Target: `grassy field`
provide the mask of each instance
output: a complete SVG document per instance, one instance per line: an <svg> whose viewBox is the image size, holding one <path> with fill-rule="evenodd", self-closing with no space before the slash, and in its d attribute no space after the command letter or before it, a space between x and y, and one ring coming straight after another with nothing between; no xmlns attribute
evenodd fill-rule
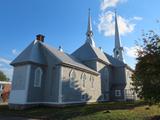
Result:
<svg viewBox="0 0 160 120"><path fill-rule="evenodd" d="M0 116L14 116L31 118L35 118L47 120L160 120L160 107L156 106L156 105L149 107L142 102L138 101L140 102L114 102L102 103L87 105L81 106L67 107L63 108L39 107L26 110L9 110L7 105L1 105L0 108Z"/></svg>

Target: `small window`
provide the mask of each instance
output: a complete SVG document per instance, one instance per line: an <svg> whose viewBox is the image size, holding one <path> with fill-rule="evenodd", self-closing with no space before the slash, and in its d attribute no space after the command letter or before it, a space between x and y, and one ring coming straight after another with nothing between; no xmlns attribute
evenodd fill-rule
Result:
<svg viewBox="0 0 160 120"><path fill-rule="evenodd" d="M121 97L121 90L115 90L115 96L119 97L120 95Z"/></svg>
<svg viewBox="0 0 160 120"><path fill-rule="evenodd" d="M76 74L74 70L71 70L70 75L69 73L70 83L70 87L73 88L75 87L75 84Z"/></svg>
<svg viewBox="0 0 160 120"><path fill-rule="evenodd" d="M87 95L86 94L82 94L81 96L81 100L84 101L86 101Z"/></svg>
<svg viewBox="0 0 160 120"><path fill-rule="evenodd" d="M116 54L119 55L119 51L116 51Z"/></svg>
<svg viewBox="0 0 160 120"><path fill-rule="evenodd" d="M86 74L84 73L82 73L81 78L82 84L82 88L85 88L86 86Z"/></svg>
<svg viewBox="0 0 160 120"><path fill-rule="evenodd" d="M35 76L34 83L34 87L41 87L41 83L42 75L43 73L41 68L39 66L35 71Z"/></svg>

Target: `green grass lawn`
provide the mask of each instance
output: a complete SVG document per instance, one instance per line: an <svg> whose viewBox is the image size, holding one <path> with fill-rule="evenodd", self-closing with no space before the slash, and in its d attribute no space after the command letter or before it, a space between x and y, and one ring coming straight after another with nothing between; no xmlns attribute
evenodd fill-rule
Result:
<svg viewBox="0 0 160 120"><path fill-rule="evenodd" d="M36 118L50 120L68 120L66 119L73 120L160 120L160 107L159 107L155 105L152 106L147 109L145 109L149 107L143 103L145 102L139 101L136 102L113 102L103 103L99 103L88 105L60 108L46 107L39 107L26 110L9 110L7 105L1 105L0 108L0 116L15 116L31 118Z"/></svg>

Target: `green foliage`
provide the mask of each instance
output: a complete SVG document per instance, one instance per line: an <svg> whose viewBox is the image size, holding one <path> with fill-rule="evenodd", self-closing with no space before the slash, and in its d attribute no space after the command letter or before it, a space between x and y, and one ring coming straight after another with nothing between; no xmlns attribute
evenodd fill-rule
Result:
<svg viewBox="0 0 160 120"><path fill-rule="evenodd" d="M0 72L0 81L9 81L9 80L5 74L1 71Z"/></svg>
<svg viewBox="0 0 160 120"><path fill-rule="evenodd" d="M150 103L159 103L160 101L160 37L152 31L151 31L148 33L143 35L142 37L143 43L140 47L141 49L138 50L138 55L137 62L134 74L133 74L132 78L134 89L138 95L138 96L142 98Z"/></svg>

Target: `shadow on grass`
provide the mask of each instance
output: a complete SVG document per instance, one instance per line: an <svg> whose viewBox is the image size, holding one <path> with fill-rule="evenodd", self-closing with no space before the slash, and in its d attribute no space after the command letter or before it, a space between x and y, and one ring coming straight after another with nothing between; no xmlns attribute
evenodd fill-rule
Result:
<svg viewBox="0 0 160 120"><path fill-rule="evenodd" d="M7 105L4 105L0 106L0 116L6 116L4 115L11 116L25 117L32 118L36 118L50 120L59 120L70 119L81 116L85 116L99 112L104 111L104 113L108 114L111 112L108 110L128 109L132 109L136 107L145 105L145 103L143 102L137 101L135 102L112 102L102 103L98 103L87 105L64 107L65 108L48 107L40 106L38 107L25 110L9 110ZM154 118L153 120L155 120Z"/></svg>
<svg viewBox="0 0 160 120"><path fill-rule="evenodd" d="M148 119L151 120L160 120L160 115L155 115L157 116L154 116Z"/></svg>

